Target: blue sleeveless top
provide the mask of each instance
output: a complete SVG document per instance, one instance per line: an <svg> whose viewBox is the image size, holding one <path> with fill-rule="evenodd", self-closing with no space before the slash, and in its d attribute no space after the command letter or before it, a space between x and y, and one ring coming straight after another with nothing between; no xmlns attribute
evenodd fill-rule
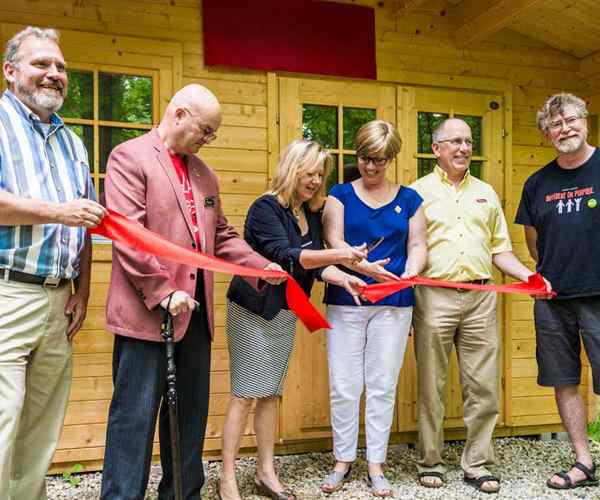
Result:
<svg viewBox="0 0 600 500"><path fill-rule="evenodd" d="M351 183L334 185L329 194L339 200L344 206L344 238L347 243L353 246L372 243L382 236L384 241L369 253L367 258L370 262L390 257L390 261L384 268L399 276L404 272L407 258L407 243L409 227L409 220L415 213L423 201L419 194L413 189L401 186L396 196L390 203L375 209L368 206L358 197ZM408 288L389 296L374 304L366 301L361 301L363 305L391 306L404 307L414 305L414 294L412 288ZM351 296L341 287L328 284L324 301L328 304L357 306ZM343 269L351 274L359 275L366 283L375 283L375 280L347 269Z"/></svg>

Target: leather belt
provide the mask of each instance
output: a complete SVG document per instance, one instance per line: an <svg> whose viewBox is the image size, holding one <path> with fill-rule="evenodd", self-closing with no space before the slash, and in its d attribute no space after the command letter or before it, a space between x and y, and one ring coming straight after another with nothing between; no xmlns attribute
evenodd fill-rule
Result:
<svg viewBox="0 0 600 500"><path fill-rule="evenodd" d="M4 280L9 280L31 284L37 284L45 287L54 288L58 288L70 282L70 280L66 278L44 277L7 269L3 269L0 273Z"/></svg>
<svg viewBox="0 0 600 500"><path fill-rule="evenodd" d="M462 283L469 284L486 285L489 281L489 279L479 279L475 280L471 280L462 282ZM475 291L477 290L473 290L461 288L456 288L456 291L460 292Z"/></svg>
<svg viewBox="0 0 600 500"><path fill-rule="evenodd" d="M488 283L489 281L489 279L478 279L474 280L466 281L463 283L474 284L483 285Z"/></svg>

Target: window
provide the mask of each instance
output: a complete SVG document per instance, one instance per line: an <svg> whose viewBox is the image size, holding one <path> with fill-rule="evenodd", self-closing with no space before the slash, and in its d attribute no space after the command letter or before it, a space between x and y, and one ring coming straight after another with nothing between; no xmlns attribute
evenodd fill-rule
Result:
<svg viewBox="0 0 600 500"><path fill-rule="evenodd" d="M376 110L371 108L302 104L302 129L303 137L320 143L330 152L334 160L332 170L326 180L326 186L327 192L335 184L342 182L350 182L360 177L358 172L355 147L353 141L355 133L363 124L376 118Z"/></svg>
<svg viewBox="0 0 600 500"><path fill-rule="evenodd" d="M436 163L436 159L431 149L432 137L434 130L446 119L451 116L445 113L429 112L418 112L417 117L418 125L417 148L417 153L418 177L422 177L430 173L433 169ZM470 173L476 177L481 179L482 173L482 165L485 158L482 155L482 116L460 115L456 114L451 117L463 119L471 128L473 143L473 147L470 168Z"/></svg>
<svg viewBox="0 0 600 500"><path fill-rule="evenodd" d="M69 88L68 95L60 112L65 122L83 141L87 149L90 162L90 169L98 198L103 193L107 160L112 149L122 142L147 132L156 121L156 93L154 89L156 82L155 74L150 71L131 73L105 70L99 66L88 69L79 69L69 70Z"/></svg>

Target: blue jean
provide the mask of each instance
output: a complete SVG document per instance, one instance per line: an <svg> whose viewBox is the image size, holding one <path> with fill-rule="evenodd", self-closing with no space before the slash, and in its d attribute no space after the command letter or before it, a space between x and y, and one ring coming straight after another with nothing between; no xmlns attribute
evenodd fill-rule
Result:
<svg viewBox="0 0 600 500"><path fill-rule="evenodd" d="M166 397L166 360L164 343L145 341L116 335L113 356L113 372L114 394L110 405L101 498L105 500L143 500L148 482L156 420L159 416L159 428L160 452L163 475L158 488L158 499L169 500L174 498L168 412ZM202 453L208 413L211 342L204 311L193 313L188 330L182 340L176 344L175 352L178 402L178 417L181 451L183 498L198 500L204 481Z"/></svg>

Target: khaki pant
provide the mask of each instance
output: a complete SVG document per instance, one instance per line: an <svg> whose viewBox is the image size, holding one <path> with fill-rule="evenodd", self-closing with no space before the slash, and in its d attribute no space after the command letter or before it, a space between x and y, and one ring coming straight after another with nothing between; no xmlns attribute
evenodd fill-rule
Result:
<svg viewBox="0 0 600 500"><path fill-rule="evenodd" d="M66 336L68 322L64 309L70 294L70 286L63 286L56 289L0 279L0 500L46 500L45 478L58 442L65 414L69 394L72 368L71 355L71 346Z"/></svg>
<svg viewBox="0 0 600 500"><path fill-rule="evenodd" d="M492 292L464 291L432 287L416 287L416 305L413 316L418 380L419 440L420 458L418 462L418 472L434 471L446 473L442 458L443 443L444 395L451 352L456 347L458 359L465 425L467 433L465 446L460 465L468 477L478 477L489 474L488 467L494 465L495 460L491 439L498 415L499 401L499 361L500 345L496 317L496 294Z"/></svg>

